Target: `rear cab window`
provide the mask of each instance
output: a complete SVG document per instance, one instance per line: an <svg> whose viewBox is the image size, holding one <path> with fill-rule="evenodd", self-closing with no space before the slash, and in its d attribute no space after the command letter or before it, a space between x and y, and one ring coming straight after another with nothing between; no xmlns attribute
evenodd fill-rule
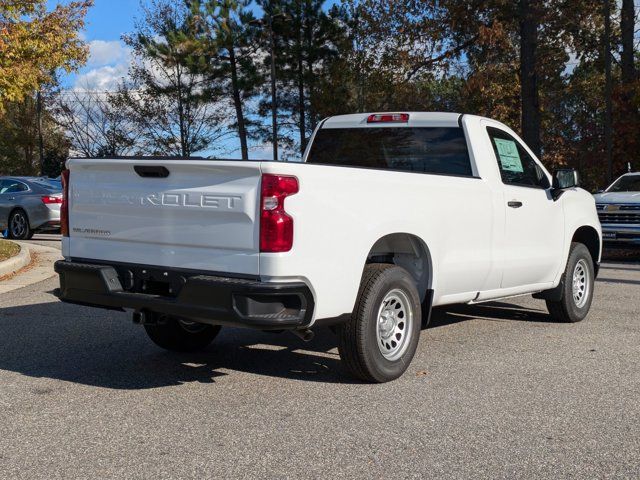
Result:
<svg viewBox="0 0 640 480"><path fill-rule="evenodd" d="M307 158L307 163L421 173L472 177L473 173L464 131L459 127L371 127L367 128L328 128L317 130Z"/></svg>

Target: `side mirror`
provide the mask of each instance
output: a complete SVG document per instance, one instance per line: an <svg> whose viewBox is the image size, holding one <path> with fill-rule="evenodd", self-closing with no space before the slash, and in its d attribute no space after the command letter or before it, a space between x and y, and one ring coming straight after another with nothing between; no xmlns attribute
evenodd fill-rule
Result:
<svg viewBox="0 0 640 480"><path fill-rule="evenodd" d="M553 177L553 189L566 189L578 187L580 185L578 172L574 169L559 169L554 172Z"/></svg>
<svg viewBox="0 0 640 480"><path fill-rule="evenodd" d="M580 185L578 172L574 169L560 169L555 171L553 175L552 194L554 200L557 200L565 190L577 187Z"/></svg>

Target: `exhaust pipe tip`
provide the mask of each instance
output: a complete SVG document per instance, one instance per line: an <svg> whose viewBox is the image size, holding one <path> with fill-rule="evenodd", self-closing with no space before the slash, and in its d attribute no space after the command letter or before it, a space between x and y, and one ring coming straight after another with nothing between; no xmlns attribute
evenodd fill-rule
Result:
<svg viewBox="0 0 640 480"><path fill-rule="evenodd" d="M309 342L313 339L315 335L313 331L309 329L303 329L301 330L291 330L292 333L305 342Z"/></svg>

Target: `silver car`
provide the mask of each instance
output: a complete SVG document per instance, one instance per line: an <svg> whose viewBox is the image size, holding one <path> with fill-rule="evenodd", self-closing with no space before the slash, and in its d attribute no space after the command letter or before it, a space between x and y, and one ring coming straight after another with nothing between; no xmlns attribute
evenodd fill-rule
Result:
<svg viewBox="0 0 640 480"><path fill-rule="evenodd" d="M60 208L62 201L62 191L58 184L46 178L36 177L0 177L0 231L9 238L18 239L30 239L36 231L56 230L60 228Z"/></svg>

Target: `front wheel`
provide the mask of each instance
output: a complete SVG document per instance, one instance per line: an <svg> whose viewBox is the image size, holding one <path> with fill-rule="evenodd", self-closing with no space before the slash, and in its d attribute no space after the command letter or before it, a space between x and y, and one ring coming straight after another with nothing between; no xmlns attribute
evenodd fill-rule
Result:
<svg viewBox="0 0 640 480"><path fill-rule="evenodd" d="M170 351L185 352L191 352L201 350L205 348L213 341L220 331L221 327L205 324L193 322L169 315L161 316L155 314L157 322L144 325L146 333L153 342L160 347Z"/></svg>
<svg viewBox="0 0 640 480"><path fill-rule="evenodd" d="M394 265L384 264L369 264L365 268L356 305L350 320L339 327L338 334L339 340L338 347L341 358L347 370L358 379L368 382L382 383L396 379L405 372L415 353L418 343L421 325L421 307L419 295L412 277L407 271Z"/></svg>
<svg viewBox="0 0 640 480"><path fill-rule="evenodd" d="M546 300L549 313L556 320L573 323L583 320L588 314L592 301L595 281L594 264L589 251L585 245L580 243L572 243L566 268L563 277L563 282L561 298L557 301Z"/></svg>

